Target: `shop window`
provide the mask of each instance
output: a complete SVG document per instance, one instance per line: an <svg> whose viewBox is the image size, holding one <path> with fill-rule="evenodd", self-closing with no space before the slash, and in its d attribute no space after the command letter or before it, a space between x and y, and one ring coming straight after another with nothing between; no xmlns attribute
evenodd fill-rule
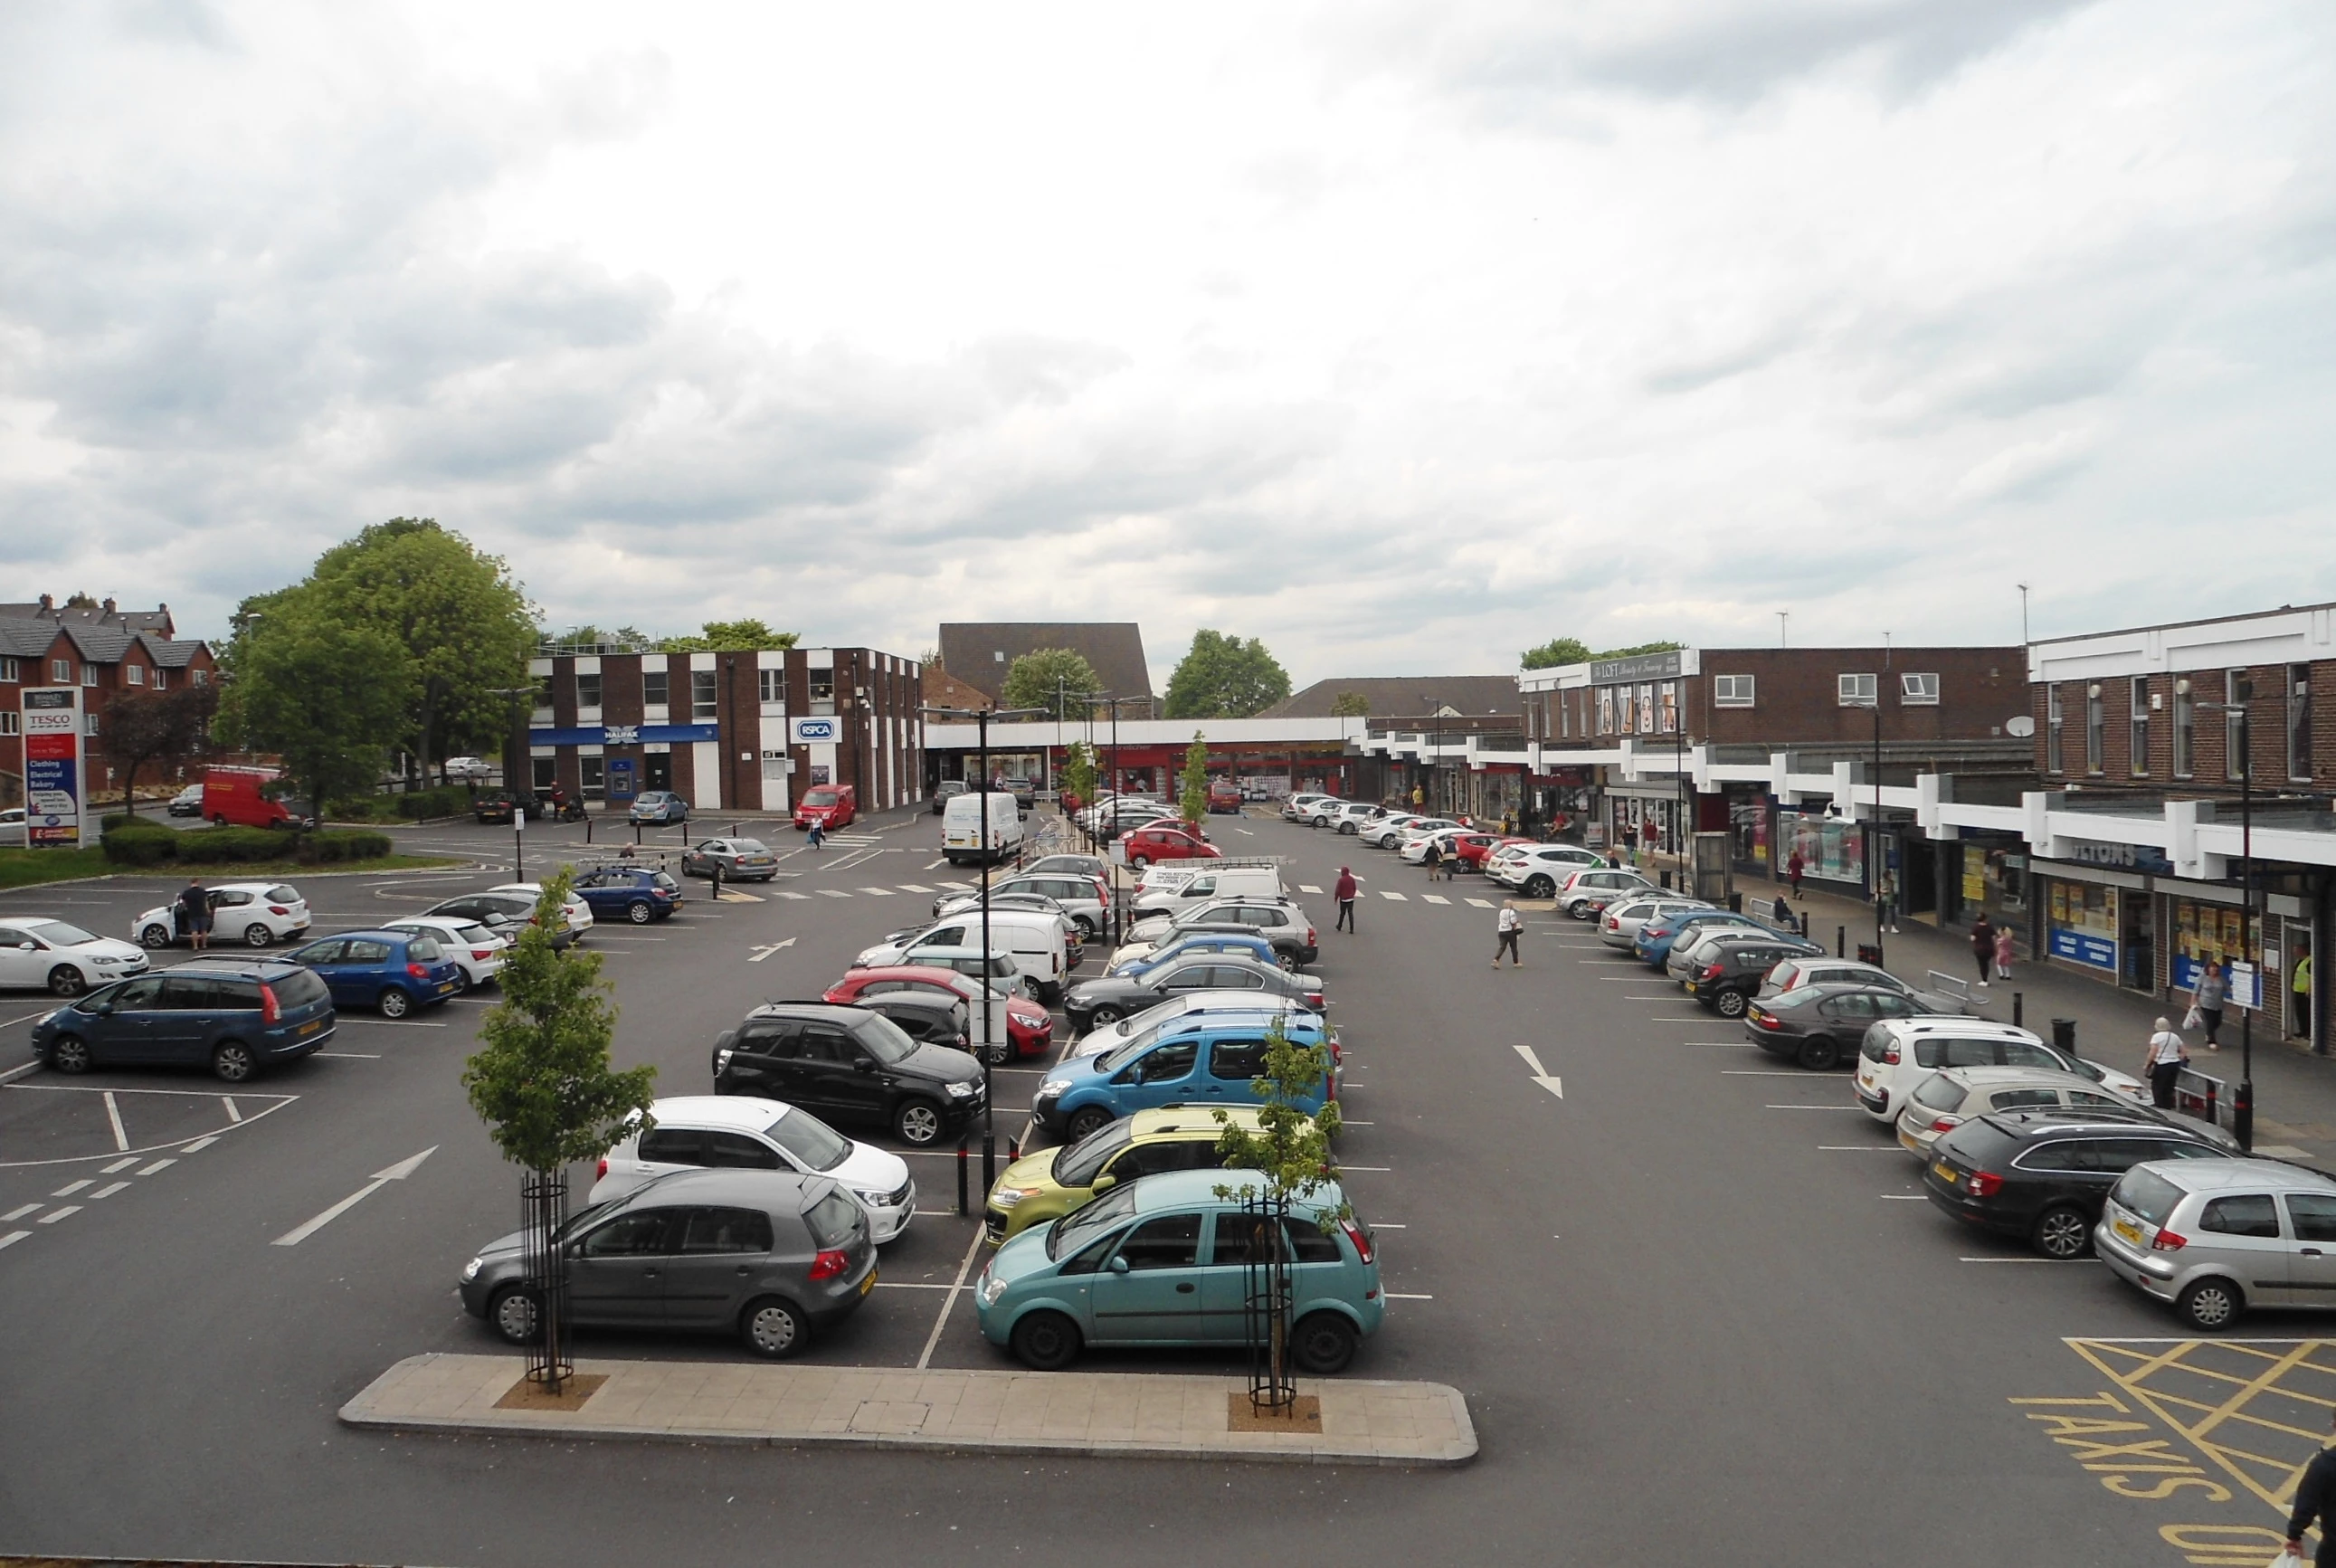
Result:
<svg viewBox="0 0 2336 1568"><path fill-rule="evenodd" d="M1901 674L1900 680L1902 706L1938 706L1940 699L1940 676L1936 673L1910 673Z"/></svg>
<svg viewBox="0 0 2336 1568"><path fill-rule="evenodd" d="M696 723L715 723L718 716L718 691L717 672L711 670L692 670L691 675L692 704L692 720Z"/></svg>
<svg viewBox="0 0 2336 1568"><path fill-rule="evenodd" d="M783 704L784 700L784 672L783 668L764 668L757 670L759 701L764 704Z"/></svg>
<svg viewBox="0 0 2336 1568"><path fill-rule="evenodd" d="M2129 771L2136 777L2146 776L2150 770L2149 751L2149 683L2146 677L2136 677L2130 682L2129 728Z"/></svg>
<svg viewBox="0 0 2336 1568"><path fill-rule="evenodd" d="M2310 666L2300 664L2288 666L2286 729L2289 777L2302 782L2312 777L2311 706L2310 703Z"/></svg>
<svg viewBox="0 0 2336 1568"><path fill-rule="evenodd" d="M1713 703L1715 706L1749 708L1755 706L1755 676L1748 675L1721 675L1714 677Z"/></svg>
<svg viewBox="0 0 2336 1568"><path fill-rule="evenodd" d="M605 757L598 755L579 757L580 774L582 792L587 798L599 798L605 794Z"/></svg>
<svg viewBox="0 0 2336 1568"><path fill-rule="evenodd" d="M2243 707L2251 696L2251 687L2244 667L2225 670L2224 678L2226 777L2234 782L2244 778L2248 771L2248 760L2245 756L2245 714Z"/></svg>
<svg viewBox="0 0 2336 1568"><path fill-rule="evenodd" d="M1837 700L1840 706L1867 707L1876 706L1878 699L1878 676L1872 673L1858 674L1844 673L1837 676Z"/></svg>
<svg viewBox="0 0 2336 1568"><path fill-rule="evenodd" d="M599 709L602 705L602 676L598 672L579 672L575 677L578 706L579 709Z"/></svg>
<svg viewBox="0 0 2336 1568"><path fill-rule="evenodd" d="M2049 773L2057 774L2064 772L2063 733L2064 720L2062 699L2059 685L2047 687L2047 765Z"/></svg>
<svg viewBox="0 0 2336 1568"><path fill-rule="evenodd" d="M667 707L670 701L670 671L665 668L650 669L645 667L642 676L644 705L656 707Z"/></svg>
<svg viewBox="0 0 2336 1568"><path fill-rule="evenodd" d="M2187 677L2181 677L2174 682L2173 716L2173 773L2176 779L2187 779L2193 776L2195 733L2195 700Z"/></svg>
<svg viewBox="0 0 2336 1568"><path fill-rule="evenodd" d="M2176 991L2194 991L2207 962L2261 961L2263 946L2261 922L2247 922L2237 907L2175 899L2169 910L2175 944L2167 976L2170 987Z"/></svg>
<svg viewBox="0 0 2336 1568"><path fill-rule="evenodd" d="M2105 738L2105 706L2101 685L2096 681L2087 687L2086 733L2086 765L2088 774L2098 774L2103 771L2103 755Z"/></svg>

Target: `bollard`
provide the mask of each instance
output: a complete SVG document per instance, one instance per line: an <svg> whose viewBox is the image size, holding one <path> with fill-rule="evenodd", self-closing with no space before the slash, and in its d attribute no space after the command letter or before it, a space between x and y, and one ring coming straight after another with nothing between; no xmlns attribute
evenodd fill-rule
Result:
<svg viewBox="0 0 2336 1568"><path fill-rule="evenodd" d="M1837 959L1844 957L1846 951L1845 934L1845 926L1837 926L1835 955Z"/></svg>
<svg viewBox="0 0 2336 1568"><path fill-rule="evenodd" d="M641 836L642 824L635 821L632 825L635 835L635 843L637 847L642 842Z"/></svg>
<svg viewBox="0 0 2336 1568"><path fill-rule="evenodd" d="M956 1153L957 1198L957 1210L960 1216L969 1214L968 1188L968 1152L967 1139L961 1135Z"/></svg>
<svg viewBox="0 0 2336 1568"><path fill-rule="evenodd" d="M589 813L586 817L587 832L587 842L589 846L593 842L594 823Z"/></svg>
<svg viewBox="0 0 2336 1568"><path fill-rule="evenodd" d="M2012 1023L2014 1027L2023 1027L2024 1023L2023 1009L2024 997L2022 992L2015 991L2012 998Z"/></svg>
<svg viewBox="0 0 2336 1568"><path fill-rule="evenodd" d="M2050 1021L2053 1044L2062 1051L2072 1053L2077 1049L2077 1020L2055 1018Z"/></svg>

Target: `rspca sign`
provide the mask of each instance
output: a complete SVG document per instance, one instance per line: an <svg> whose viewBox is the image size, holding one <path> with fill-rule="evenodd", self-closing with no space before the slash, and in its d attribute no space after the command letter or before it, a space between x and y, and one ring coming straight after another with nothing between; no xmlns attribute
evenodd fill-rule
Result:
<svg viewBox="0 0 2336 1568"><path fill-rule="evenodd" d="M803 745L836 743L840 734L838 719L831 716L793 718L789 722L791 745Z"/></svg>

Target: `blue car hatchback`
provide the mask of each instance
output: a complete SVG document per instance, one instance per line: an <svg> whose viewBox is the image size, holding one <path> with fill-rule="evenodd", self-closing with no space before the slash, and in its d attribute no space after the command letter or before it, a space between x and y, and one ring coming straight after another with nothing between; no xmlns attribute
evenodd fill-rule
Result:
<svg viewBox="0 0 2336 1568"><path fill-rule="evenodd" d="M1144 955L1110 969L1111 975L1140 978L1174 960L1198 954L1227 954L1251 959L1269 967L1276 967L1277 959L1270 940L1260 936L1224 932L1198 932L1181 935Z"/></svg>
<svg viewBox="0 0 2336 1568"><path fill-rule="evenodd" d="M302 1057L322 1047L336 1033L336 1014L327 987L311 971L279 959L250 962L199 960L102 987L41 1018L32 1029L32 1050L50 1069L69 1075L112 1066L206 1066L224 1083L242 1083L267 1066Z"/></svg>
<svg viewBox="0 0 2336 1568"><path fill-rule="evenodd" d="M1167 1105L1256 1105L1253 1082L1262 1070L1268 1027L1279 1018L1291 1041L1323 1049L1330 1068L1313 1094L1297 1103L1310 1116L1337 1097L1340 1068L1319 1015L1301 1012L1281 1014L1261 1009L1248 1015L1202 1014L1170 1019L1098 1056L1073 1058L1050 1070L1033 1098L1032 1115L1037 1126L1066 1142L1076 1142L1115 1119Z"/></svg>
<svg viewBox="0 0 2336 1568"><path fill-rule="evenodd" d="M596 920L623 919L638 925L669 917L685 901L680 888L673 877L665 872L629 866L606 866L581 872L573 881L576 893L590 909Z"/></svg>
<svg viewBox="0 0 2336 1568"><path fill-rule="evenodd" d="M984 1336L1037 1370L1057 1370L1071 1365L1084 1347L1238 1347L1248 1342L1248 1297L1264 1276L1253 1264L1271 1238L1265 1220L1244 1212L1243 1199L1263 1183L1254 1172L1210 1170L1158 1173L1122 1185L1048 1225L1032 1227L1005 1242L984 1269L975 1292L978 1320ZM1361 1339L1377 1331L1386 1312L1378 1264L1368 1231L1349 1216L1338 1185L1329 1183L1293 1203L1285 1231L1290 1289L1290 1349L1298 1369L1317 1376L1338 1373L1350 1363Z"/></svg>
<svg viewBox="0 0 2336 1568"><path fill-rule="evenodd" d="M462 991L462 971L433 938L406 932L377 930L352 932L312 942L286 955L287 961L307 967L324 981L336 1005L377 1008L384 1018L400 1018L414 1008L437 1004Z"/></svg>

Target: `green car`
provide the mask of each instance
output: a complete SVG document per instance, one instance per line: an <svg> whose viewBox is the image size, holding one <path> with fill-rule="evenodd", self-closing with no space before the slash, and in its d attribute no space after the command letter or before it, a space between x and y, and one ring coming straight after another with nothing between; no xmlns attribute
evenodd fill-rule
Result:
<svg viewBox="0 0 2336 1568"><path fill-rule="evenodd" d="M1036 1370L1057 1370L1071 1365L1084 1346L1238 1347L1245 1342L1251 1245L1241 1199L1263 1182L1254 1172L1201 1170L1163 1173L1119 1185L1054 1223L1024 1231L1002 1245L982 1272L975 1294L983 1335ZM1348 1367L1362 1338L1377 1331L1385 1313L1379 1271L1368 1231L1349 1217L1318 1224L1315 1215L1344 1207L1341 1189L1330 1183L1294 1203L1288 1225L1292 1359L1301 1372L1329 1376Z"/></svg>
<svg viewBox="0 0 2336 1568"><path fill-rule="evenodd" d="M1112 1122L1076 1144L1050 1148L1020 1157L1004 1170L988 1195L985 1210L986 1234L993 1243L1000 1243L1035 1225L1044 1225L1084 1205L1100 1193L1145 1175L1221 1165L1216 1147L1223 1129L1210 1107L1188 1105L1147 1109ZM1259 1108L1252 1105L1222 1106L1231 1123L1253 1134L1260 1130Z"/></svg>

